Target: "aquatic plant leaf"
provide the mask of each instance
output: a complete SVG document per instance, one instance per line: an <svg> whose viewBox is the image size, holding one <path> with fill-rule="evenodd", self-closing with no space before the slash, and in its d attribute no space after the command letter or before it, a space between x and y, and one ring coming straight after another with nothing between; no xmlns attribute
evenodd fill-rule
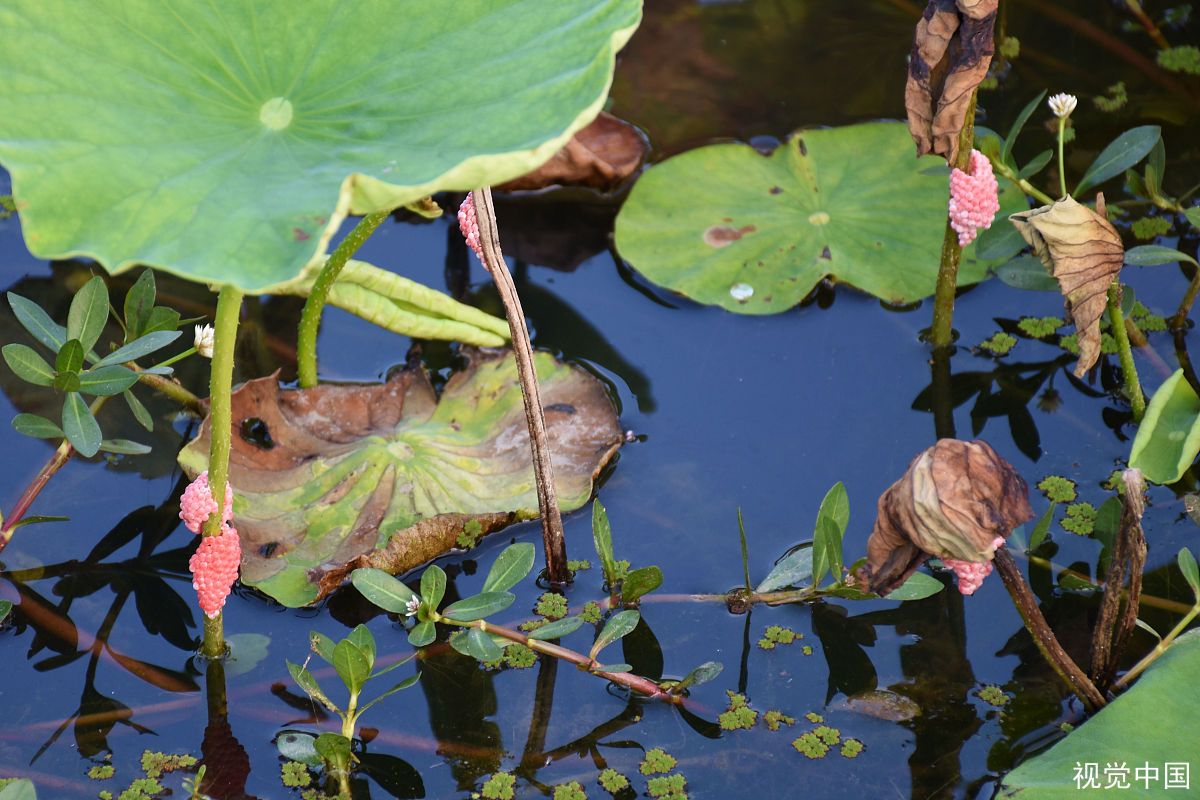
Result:
<svg viewBox="0 0 1200 800"><path fill-rule="evenodd" d="M888 594L887 599L902 601L923 599L938 593L944 589L945 585L933 576L920 572L914 572L905 582Z"/></svg>
<svg viewBox="0 0 1200 800"><path fill-rule="evenodd" d="M388 612L403 614L407 612L407 604L414 599L421 599L418 595L397 578L377 568L359 568L352 573L351 580L356 589L370 602Z"/></svg>
<svg viewBox="0 0 1200 800"><path fill-rule="evenodd" d="M414 647L423 647L433 642L436 637L436 626L434 622L428 620L418 623L410 630L407 638L410 645Z"/></svg>
<svg viewBox="0 0 1200 800"><path fill-rule="evenodd" d="M95 365L97 368L109 365L116 365L135 360L165 346L181 336L181 331L154 331L136 339L100 359Z"/></svg>
<svg viewBox="0 0 1200 800"><path fill-rule="evenodd" d="M242 581L293 607L313 603L337 587L345 576L359 567L375 567L391 573L404 573L451 549L467 524L476 521L484 533L538 513L521 389L511 354L470 352L468 366L448 380L439 400L422 369L403 370L384 385L329 385L306 390L282 391L273 377L246 382L232 397L234 430L250 419L269 434L269 446L234 436L229 478L235 493L234 522L243 541ZM564 511L576 509L589 499L594 478L620 446L623 434L604 386L589 374L540 352L535 358L553 459L559 500ZM208 467L209 423L206 419L198 435L178 456L181 464L192 477ZM354 582L366 594L378 587L371 572ZM402 608L379 604L393 613L404 613Z"/></svg>
<svg viewBox="0 0 1200 800"><path fill-rule="evenodd" d="M1069 196L1048 205L1008 217L1058 282L1077 332L1080 357L1073 374L1080 378L1096 363L1101 351L1100 318L1106 309L1108 288L1117 277L1124 261L1124 249L1119 234L1104 214L1103 196L1098 194L1096 212Z"/></svg>
<svg viewBox="0 0 1200 800"><path fill-rule="evenodd" d="M905 90L905 101L910 132L920 155L934 153L944 156L948 163L954 163L958 153L958 141L976 88L986 75L994 53L993 31L999 0L930 0L916 28Z"/></svg>
<svg viewBox="0 0 1200 800"><path fill-rule="evenodd" d="M431 610L435 610L439 607L444 596L447 582L447 577L445 571L435 564L428 567L421 576L420 585L421 594L423 601Z"/></svg>
<svg viewBox="0 0 1200 800"><path fill-rule="evenodd" d="M1048 273L1040 260L1034 256L1021 256L999 267L995 271L997 277L1005 284L1018 289L1038 291L1059 291L1059 284L1052 275Z"/></svg>
<svg viewBox="0 0 1200 800"><path fill-rule="evenodd" d="M1197 261L1192 257L1176 249L1158 245L1143 245L1132 248L1125 252L1125 263L1134 266L1153 266L1157 265L1186 262L1197 266Z"/></svg>
<svg viewBox="0 0 1200 800"><path fill-rule="evenodd" d="M1004 163L1008 162L1018 137L1031 116L1040 106L1047 91L1042 89L1019 113L1004 140L1000 153L1000 161Z"/></svg>
<svg viewBox="0 0 1200 800"><path fill-rule="evenodd" d="M535 559L535 547L531 543L523 542L509 546L497 556L481 589L482 592L504 592L514 587L529 574L533 567Z"/></svg>
<svg viewBox="0 0 1200 800"><path fill-rule="evenodd" d="M1200 453L1200 399L1186 379L1183 370L1179 368L1154 392L1131 447L1129 466L1141 471L1147 480L1159 484L1169 484L1178 481Z"/></svg>
<svg viewBox="0 0 1200 800"><path fill-rule="evenodd" d="M1078 788L1074 779L1076 765L1104 760L1104 753L1120 754L1119 761L1140 767L1146 763L1162 767L1168 762L1193 764L1191 780L1195 780L1194 765L1200 758L1200 744L1194 736L1179 734L1189 729L1200 708L1194 688L1200 680L1200 634L1193 631L1184 634L1141 676L1129 691L1118 697L1048 750L1022 763L1005 777L995 797L1025 800L1073 800L1090 792ZM1139 798L1168 797L1188 793L1166 789L1164 772L1143 791L1143 784L1133 779L1131 771L1129 784Z"/></svg>
<svg viewBox="0 0 1200 800"><path fill-rule="evenodd" d="M0 790L0 800L37 800L37 795L34 783L27 779L17 779Z"/></svg>
<svg viewBox="0 0 1200 800"><path fill-rule="evenodd" d="M886 596L901 586L929 556L974 562L990 561L994 553L996 538L1006 539L1016 526L1033 518L1024 479L985 442L943 439L914 458L903 477L887 489L878 501L877 519L867 545L867 563L855 574L859 587Z"/></svg>
<svg viewBox="0 0 1200 800"><path fill-rule="evenodd" d="M718 677L723 670L723 666L720 662L708 661L694 668L681 680L671 688L672 693L677 693L693 686L698 686L711 681Z"/></svg>
<svg viewBox="0 0 1200 800"><path fill-rule="evenodd" d="M650 168L640 176L618 216L615 227L616 244L622 256L651 281L694 300L744 314L780 313L800 303L827 275L892 303L910 303L934 293L948 201L947 177L928 172L935 159L914 159L902 124L874 123L798 132L767 156L744 144L720 144L688 151ZM965 252L959 280L964 285L985 279L989 264L976 259L973 245ZM1017 196L1009 211L1025 209L1024 200Z"/></svg>
<svg viewBox="0 0 1200 800"><path fill-rule="evenodd" d="M507 609L515 601L515 596L508 592L484 592L458 601L445 608L441 613L446 617L463 622L475 621Z"/></svg>
<svg viewBox="0 0 1200 800"><path fill-rule="evenodd" d="M395 209L443 189L469 189L514 178L544 163L601 110L612 76L615 52L629 39L640 19L640 0L489 0L399 7L383 0L358 2L266 0L212 8L203 4L168 5L148 0L100 0L84 16L63 14L36 0L7 4L0 19L0 71L22 78L0 85L0 161L11 172L26 242L40 258L92 255L114 274L144 263L196 280L260 291L293 279L338 229L346 214Z"/></svg>
<svg viewBox="0 0 1200 800"><path fill-rule="evenodd" d="M635 604L645 595L661 586L663 579L663 574L660 568L656 566L648 566L629 571L622 583L621 602L627 605Z"/></svg>
<svg viewBox="0 0 1200 800"><path fill-rule="evenodd" d="M12 292L7 292L7 298L18 322L39 342L56 354L68 340L66 328L54 322L44 310L34 302Z"/></svg>
<svg viewBox="0 0 1200 800"><path fill-rule="evenodd" d="M570 141L549 160L532 172L495 187L499 191L537 190L552 186L585 186L605 192L612 191L638 170L649 151L647 138L632 125L606 112L601 112L599 116L572 137Z"/></svg>
<svg viewBox="0 0 1200 800"><path fill-rule="evenodd" d="M0 600L0 622L6 619L11 612L13 607L13 602L6 600Z"/></svg>
<svg viewBox="0 0 1200 800"><path fill-rule="evenodd" d="M1082 195L1110 178L1120 175L1143 159L1161 139L1161 128L1156 125L1147 125L1134 128L1121 134L1100 153L1086 171L1074 191L1075 196Z"/></svg>
<svg viewBox="0 0 1200 800"><path fill-rule="evenodd" d="M813 551L810 543L805 543L794 549L782 558L774 567L768 575L754 590L758 593L772 592L789 587L794 587L808 584L811 580L813 572Z"/></svg>
<svg viewBox="0 0 1200 800"><path fill-rule="evenodd" d="M38 386L49 387L54 385L55 369L32 348L18 343L12 343L3 346L2 350L3 358L13 373L23 380Z"/></svg>
<svg viewBox="0 0 1200 800"><path fill-rule="evenodd" d="M617 580L614 551L611 534L611 527L605 508L597 498L593 503L592 525L593 541L597 555L600 560L605 582L610 585L615 585Z"/></svg>
<svg viewBox="0 0 1200 800"><path fill-rule="evenodd" d="M490 636L478 628L471 628L466 631L464 646L467 654L482 662L489 662L498 660L504 655L500 646L496 644Z"/></svg>
<svg viewBox="0 0 1200 800"><path fill-rule="evenodd" d="M582 626L584 621L578 616L573 616L554 621L535 629L528 634L528 638L538 640L549 640L558 639L570 634Z"/></svg>
<svg viewBox="0 0 1200 800"><path fill-rule="evenodd" d="M596 639L590 652L590 657L594 659L599 652L604 648L627 635L636 628L640 620L640 613L635 610L623 610L612 616L607 622Z"/></svg>
<svg viewBox="0 0 1200 800"><path fill-rule="evenodd" d="M109 312L109 299L106 285L101 277L95 275L73 297L68 313L67 336L68 340L78 340L84 352L90 351L98 339L107 321Z"/></svg>
<svg viewBox="0 0 1200 800"><path fill-rule="evenodd" d="M85 402L77 392L71 391L66 394L62 415L62 429L73 447L83 456L90 457L96 454L102 441L102 435L98 423Z"/></svg>
<svg viewBox="0 0 1200 800"><path fill-rule="evenodd" d="M1200 569L1195 558L1190 551L1185 547L1180 550L1177 556L1177 563L1181 573L1191 588L1198 602L1200 602ZM0 612L0 620L4 617Z"/></svg>
<svg viewBox="0 0 1200 800"><path fill-rule="evenodd" d="M842 568L843 564L842 545L843 532L830 517L818 516L814 535L812 551L812 579L814 587L819 585L827 573L831 575L836 584L842 581Z"/></svg>
<svg viewBox="0 0 1200 800"><path fill-rule="evenodd" d="M338 709L322 690L314 676L307 669L304 665L298 665L290 662L285 662L290 675L300 688L311 698L320 703L332 712L337 713Z"/></svg>

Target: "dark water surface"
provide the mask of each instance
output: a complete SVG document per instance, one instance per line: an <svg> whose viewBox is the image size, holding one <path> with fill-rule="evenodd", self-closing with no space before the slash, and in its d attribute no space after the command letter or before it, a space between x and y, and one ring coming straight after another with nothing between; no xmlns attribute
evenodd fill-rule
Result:
<svg viewBox="0 0 1200 800"><path fill-rule="evenodd" d="M743 691L759 711L816 712L867 747L854 762L836 754L811 762L790 747L797 730L725 733L662 706L631 703L566 664L489 673L444 646L424 659L422 682L366 713L361 724L378 730L368 751L405 760L419 775L425 797L466 797L496 769L524 769L517 796L539 797L555 784L579 779L596 798L598 765L609 764L634 778L643 749L659 746L678 757L692 798L989 797L998 775L1062 735L1057 725L1080 716L1035 650L997 579L966 600L951 590L919 602L831 602L730 614L722 603L687 601L678 595L722 592L742 582L735 509L745 511L752 577L760 580L783 551L810 536L817 506L830 484L844 480L852 502L847 560L863 552L878 496L935 437L933 417L918 398L932 380L928 352L917 336L930 320L930 305L897 312L847 288L821 291L814 301L782 315L752 319L694 305L648 285L608 249L612 208L562 195L499 202L499 223L538 346L585 365L608 381L638 442L625 448L598 492L611 517L619 558L662 567L667 580L624 656L642 672L678 676L707 659L725 663L722 677L694 693L708 721L724 709L726 689ZM265 799L297 796L280 784L275 735L284 729L331 730L291 684L283 660L303 661L311 628L337 638L366 619L388 657L410 652L400 627L348 589L317 609L286 611L249 592L232 597L225 610L226 633L269 638L263 661L229 665L229 728L208 725L203 676L191 659L200 621L185 564L195 540L176 519L182 481L173 457L191 431L165 401L153 401L158 426L154 456L72 462L46 487L32 513L70 515L70 522L23 528L1 556L0 594L22 604L1 634L0 776L32 776L44 798L89 797L132 780L143 749L204 754L234 789L209 789L218 798L244 794ZM622 57L611 110L646 129L658 159L712 141L780 138L796 127L897 117L916 4L904 0L704 2L649 0L644 25ZM1118 130L1148 121L1165 126L1169 192L1180 193L1200 175L1194 138L1198 85L1153 69L1153 47L1139 30L1126 31L1120 3L1011 1L1004 22L1023 48L1001 87L980 100L999 129L1041 88L1081 95L1071 169L1077 175ZM1001 361L961 347L952 360L958 436L983 436L1033 484L1050 473L1078 480L1081 498L1098 505L1109 495L1100 485L1127 455L1133 429L1116 391L1115 356L1080 383L1068 378L1074 359L1050 344L1024 340ZM483 271L446 220L385 224L359 257L500 310ZM319 339L325 379L371 381L404 363L410 342L330 309ZM0 284L42 302L60 319L90 265L40 262L25 252L16 219L0 222ZM238 356L240 378L293 372L296 300L251 300ZM962 294L954 320L964 346L989 338L1005 320L1061 314L1060 298L990 282ZM1198 539L1176 491L1157 488L1147 518L1151 595L1182 598L1182 581L1169 567L1178 548ZM1057 572L1035 567L1030 578L1069 648L1083 645L1094 599L1056 587ZM0 503L8 509L52 449L0 426ZM525 524L490 538L468 558L444 558L454 595L477 592L492 558L510 540L538 542L539 527ZM1126 270L1122 278L1154 313L1170 315L1189 279L1171 266ZM910 697L923 713L900 723L851 712L844 698L877 687ZM1157 332L1135 358L1149 393L1176 367L1171 335ZM1100 545L1054 527L1055 564L1093 573ZM212 314L213 295L165 276L158 281L163 299L189 315ZM37 409L44 398L3 370L0 417ZM1095 112L1089 98L1117 80L1127 81L1131 104L1113 116ZM565 520L571 557L593 558L586 508ZM771 623L793 627L804 641L769 653L753 645ZM371 782L370 797L416 796L412 775L393 760L389 789ZM1021 141L1022 160L1052 144L1038 113ZM574 606L601 597L598 574L583 572L568 594ZM540 591L529 580L503 622L524 619ZM999 684L1013 698L1002 713L976 696L983 685ZM107 408L117 436L143 440L124 408ZM448 346L428 343L424 356L438 370L454 364ZM84 774L110 756L118 778L98 785ZM207 364L185 363L180 377L201 393ZM1149 607L1144 617L1162 631L1178 617ZM1198 40L1195 22L1167 33L1177 43ZM18 338L11 315L2 314L0 341ZM1194 238L1162 241L1195 253ZM1034 490L1031 500L1040 515L1047 502Z"/></svg>

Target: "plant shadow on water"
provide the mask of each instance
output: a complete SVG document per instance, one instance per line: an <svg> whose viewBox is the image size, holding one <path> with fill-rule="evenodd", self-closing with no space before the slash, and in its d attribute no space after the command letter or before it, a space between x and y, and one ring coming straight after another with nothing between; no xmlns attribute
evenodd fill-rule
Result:
<svg viewBox="0 0 1200 800"><path fill-rule="evenodd" d="M649 285L614 255L609 241L617 203L549 195L497 199L498 212L536 346L586 367L605 381L620 406L622 426L640 436L602 476L601 493L623 558L664 567L664 595L646 597L640 625L622 641L622 659L645 677L677 676L707 659L725 663L720 679L695 690L686 712L637 699L551 658L526 669L485 670L443 642L425 649L420 684L366 718L355 797L466 797L500 769L517 776L518 796L548 796L553 785L576 779L598 797L597 773L611 766L635 779L645 751L660 746L678 758L692 797L990 797L1001 773L1056 741L1081 716L1041 657L996 581L968 601L951 591L908 603L821 601L734 615L718 602L691 602L687 595L722 591L741 582L735 508L744 508L752 573L767 574L773 557L805 538L825 487L843 479L854 505L846 552L863 550L878 495L936 435L983 435L1033 483L1050 474L1075 479L1082 499L1102 505L1108 473L1126 458L1131 430L1111 356L1082 380L1070 374L1075 359L1050 339L1021 338L1009 357L970 348L1024 316L1061 314L1058 295L1021 292L994 281L960 294L955 321L962 345L953 357L933 366L919 338L929 306L890 314L863 294L822 285L801 307L773 318L741 317L698 305ZM49 797L87 797L128 784L145 749L199 755L227 745L234 775L206 790L217 798L299 796L280 784L279 736L336 730L336 719L290 684L283 659L304 660L310 629L340 640L358 623L369 625L388 664L410 653L400 625L348 586L313 609L285 610L247 589L224 610L235 659L226 666L228 717L205 703L212 672L193 657L199 630L186 562L195 540L178 522L180 479L174 459L196 425L150 394L154 455L72 462L39 497L37 511L72 519L25 530L0 556L0 597L20 603L0 634L6 658L0 776L31 776ZM896 98L917 6L906 2L695 3L653 2L616 75L614 109L648 131L658 158L719 139L777 137L805 124L833 125L899 116ZM367 261L401 263L407 275L493 313L502 309L495 290L451 223L405 218L386 223L361 251ZM1045 614L1071 654L1085 653L1096 594L1065 570L1090 578L1100 557L1095 542L1055 526L1050 541L1031 556L1030 579ZM1028 52L1074 54L1052 68L1095 95L1117 79L1138 82L1086 30L1122 35L1120 18L1108 5L1087 30L1014 1L1006 19ZM1163 631L1184 592L1172 555L1197 534L1178 497L1197 482L1191 470L1177 486L1155 489L1145 523L1152 542L1145 592L1163 600L1144 619ZM409 342L330 309L320 332L326 378L377 380L405 363ZM249 298L236 356L240 377L294 376L298 298ZM835 753L810 762L789 744L804 728L726 732L717 725L728 690L743 694L758 712L816 713L866 746L853 764ZM39 263L25 252L16 219L0 221L0 282L61 317L92 266L82 261ZM442 557L448 603L478 591L488 564L509 542L537 542L536 524L523 524L491 537L470 553ZM17 496L52 448L5 430L0 498ZM1162 267L1127 271L1140 301L1158 314L1170 314L1189 277ZM987 104L995 118L1009 120L1031 92L1065 78L1030 59ZM212 297L201 287L160 274L160 298L187 316L213 317ZM6 414L39 412L47 398L0 369ZM439 388L460 359L444 342L417 342ZM571 557L593 558L586 512L565 520ZM531 616L541 590L528 579L500 623L514 625ZM604 597L595 567L566 591L572 610ZM1195 148L1178 125L1165 130L1181 169L1197 173ZM755 646L767 625L789 626L806 639L771 651ZM204 366L184 363L179 377L191 387L203 386ZM112 763L118 774L106 783L86 779L88 767ZM0 314L1 342L18 337L13 319ZM1171 349L1167 333L1150 335L1149 351ZM129 289L131 274L109 282L115 297ZM323 682L337 679L323 664L313 672ZM1090 4L1064 3L1084 18ZM114 430L133 423L112 412ZM1149 371L1148 390L1166 376ZM255 652L249 634L267 634ZM1048 504L1033 492L1036 514Z"/></svg>

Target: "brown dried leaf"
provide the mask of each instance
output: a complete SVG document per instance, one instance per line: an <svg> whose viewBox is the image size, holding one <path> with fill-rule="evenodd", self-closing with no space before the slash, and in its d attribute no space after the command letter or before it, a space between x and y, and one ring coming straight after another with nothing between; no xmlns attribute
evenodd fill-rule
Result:
<svg viewBox="0 0 1200 800"><path fill-rule="evenodd" d="M281 390L274 376L247 382L233 394L233 429L229 479L235 493L234 522L243 542L242 581L293 607L315 602L336 588L351 570L367 565L400 574L448 551L467 528L474 537L537 514L531 455L520 387L511 353L471 351L468 367L452 376L439 398L423 369L405 369L385 384L321 386L304 390ZM605 386L588 373L539 352L535 358L560 503L564 511L580 507L590 497L593 481L624 439ZM205 420L198 436L181 452L179 461L192 477L207 466L210 420Z"/></svg>
<svg viewBox="0 0 1200 800"><path fill-rule="evenodd" d="M932 152L942 155L953 165L958 155L958 142L975 89L986 75L994 53L993 30L999 0L931 0L917 25L905 91L905 99L910 131L920 155Z"/></svg>
<svg viewBox="0 0 1200 800"><path fill-rule="evenodd" d="M649 149L645 137L632 125L606 112L602 112L595 120L577 133L567 144L547 162L532 172L496 187L500 191L536 190L551 186L584 186L606 192L614 189L623 181L639 169Z"/></svg>
<svg viewBox="0 0 1200 800"><path fill-rule="evenodd" d="M1050 205L1013 215L1009 218L1058 282L1078 334L1080 358L1073 372L1081 378L1097 361L1101 350L1100 318L1106 309L1108 288L1116 278L1123 264L1124 250L1119 234L1103 214L1104 204L1103 195L1097 195L1098 214L1069 196Z"/></svg>
<svg viewBox="0 0 1200 800"><path fill-rule="evenodd" d="M991 560L996 537L1007 538L1014 528L1032 517L1025 481L985 442L944 439L915 457L904 476L879 497L876 522L867 546L867 563L855 574L859 586L883 596L900 586L929 557L979 562Z"/></svg>

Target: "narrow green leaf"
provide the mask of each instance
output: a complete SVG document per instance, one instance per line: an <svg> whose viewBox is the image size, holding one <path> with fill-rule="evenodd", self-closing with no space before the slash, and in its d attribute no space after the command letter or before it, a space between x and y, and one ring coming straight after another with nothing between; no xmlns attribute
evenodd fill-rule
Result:
<svg viewBox="0 0 1200 800"><path fill-rule="evenodd" d="M1140 469L1148 481L1160 484L1169 484L1178 481L1200 452L1200 399L1190 387L1181 368L1171 375L1154 393L1133 442L1129 459L1129 467Z"/></svg>
<svg viewBox="0 0 1200 800"><path fill-rule="evenodd" d="M818 517L813 544L813 586L818 588L827 573L831 575L835 583L840 583L842 578L842 532L831 517L823 515Z"/></svg>
<svg viewBox="0 0 1200 800"><path fill-rule="evenodd" d="M551 622L532 631L528 635L529 639L544 640L551 640L563 638L583 626L583 620L578 616L572 616Z"/></svg>
<svg viewBox="0 0 1200 800"><path fill-rule="evenodd" d="M486 592L462 599L452 604L441 612L446 617L462 622L475 621L507 609L515 600L515 596L507 592Z"/></svg>
<svg viewBox="0 0 1200 800"><path fill-rule="evenodd" d="M1125 263L1134 266L1152 266L1185 262L1196 265L1197 261L1190 256L1176 249L1158 245L1142 245L1128 249L1125 254Z"/></svg>
<svg viewBox="0 0 1200 800"><path fill-rule="evenodd" d="M605 582L610 585L616 585L615 561L611 533L611 527L604 507L597 498L593 503L592 531L595 549L601 564Z"/></svg>
<svg viewBox="0 0 1200 800"><path fill-rule="evenodd" d="M447 581L446 573L438 565L434 564L426 568L420 580L420 591L423 601L431 611L436 611L444 598Z"/></svg>
<svg viewBox="0 0 1200 800"><path fill-rule="evenodd" d="M350 692L354 694L360 693L364 684L371 672L371 666L367 654L348 638L339 642L335 645L332 663L337 673Z"/></svg>
<svg viewBox="0 0 1200 800"><path fill-rule="evenodd" d="M54 385L55 371L34 349L22 344L12 343L3 346L0 352L13 373L23 380L38 386L49 387Z"/></svg>
<svg viewBox="0 0 1200 800"><path fill-rule="evenodd" d="M755 591L759 593L773 592L784 588L801 586L810 583L813 572L813 552L811 543L804 543L791 551L778 561L768 575L758 586Z"/></svg>
<svg viewBox="0 0 1200 800"><path fill-rule="evenodd" d="M530 543L517 543L508 547L499 554L490 569L481 591L485 593L492 592L504 592L514 587L528 575L533 567L535 559L535 546Z"/></svg>
<svg viewBox="0 0 1200 800"><path fill-rule="evenodd" d="M433 642L436 637L436 625L431 621L427 620L418 623L408 632L408 643L414 647L423 647L428 645Z"/></svg>
<svg viewBox="0 0 1200 800"><path fill-rule="evenodd" d="M612 674L628 673L633 671L632 665L625 663L616 663L614 664L604 664L595 666L592 671L597 672L606 672Z"/></svg>
<svg viewBox="0 0 1200 800"><path fill-rule="evenodd" d="M1152 635L1157 641L1161 641L1162 637L1152 626L1140 619L1135 619L1135 625Z"/></svg>
<svg viewBox="0 0 1200 800"><path fill-rule="evenodd" d="M640 613L635 610L624 610L612 616L607 622L596 639L590 653L590 658L594 659L602 649L626 636L636 628L640 620Z"/></svg>
<svg viewBox="0 0 1200 800"><path fill-rule="evenodd" d="M487 634L477 628L472 628L467 631L466 640L466 646L471 656L482 662L496 661L503 656L503 651Z"/></svg>
<svg viewBox="0 0 1200 800"><path fill-rule="evenodd" d="M1001 161L1006 162L1012 153L1017 139L1031 116L1041 103L1046 93L1044 89L1033 100L1028 103L1016 117L1013 125L1006 136L1001 151Z"/></svg>
<svg viewBox="0 0 1200 800"><path fill-rule="evenodd" d="M79 341L84 352L90 351L100 337L109 315L109 300L108 291L104 281L100 276L94 276L73 297L68 313L67 338Z"/></svg>
<svg viewBox="0 0 1200 800"><path fill-rule="evenodd" d="M1046 167L1053 158L1053 150L1045 150L1035 156L1022 168L1018 171L1018 178L1023 179L1027 179L1033 177Z"/></svg>
<svg viewBox="0 0 1200 800"><path fill-rule="evenodd" d="M720 675L723 670L723 666L720 662L710 661L702 664L693 669L681 680L671 688L672 693L677 694L690 687L704 684L713 680Z"/></svg>
<svg viewBox="0 0 1200 800"><path fill-rule="evenodd" d="M1045 540L1053 520L1054 514L1057 507L1057 503L1052 502L1037 523L1031 535L1028 547L1029 552L1035 551Z"/></svg>
<svg viewBox="0 0 1200 800"><path fill-rule="evenodd" d="M1193 206L1185 209L1184 214L1187 219L1194 229L1200 230L1200 206Z"/></svg>
<svg viewBox="0 0 1200 800"><path fill-rule="evenodd" d="M1181 572L1191 588L1196 598L1197 602L1200 602L1200 569L1195 558L1188 548L1185 547L1180 550L1177 557L1177 562Z"/></svg>
<svg viewBox="0 0 1200 800"><path fill-rule="evenodd" d="M333 654L336 644L329 636L317 631L311 631L309 636L310 646L313 651L327 663L332 664Z"/></svg>
<svg viewBox="0 0 1200 800"><path fill-rule="evenodd" d="M325 694L314 676L303 666L292 663L286 662L289 673L298 686L311 698L321 704L331 712L338 713L339 709Z"/></svg>
<svg viewBox="0 0 1200 800"><path fill-rule="evenodd" d="M381 570L374 568L355 569L351 576L351 581L357 590L369 601L388 612L406 614L408 601L419 597L397 578Z"/></svg>
<svg viewBox="0 0 1200 800"><path fill-rule="evenodd" d="M34 302L9 291L7 298L19 323L39 342L55 353L59 351L67 339L66 328L52 321L43 309Z"/></svg>
<svg viewBox="0 0 1200 800"><path fill-rule="evenodd" d="M3 622L11 612L13 608L12 602L7 600L0 600L0 622Z"/></svg>
<svg viewBox="0 0 1200 800"><path fill-rule="evenodd" d="M73 338L65 343L56 356L55 369L58 373L78 373L83 366L84 356L84 349L80 340Z"/></svg>
<svg viewBox="0 0 1200 800"><path fill-rule="evenodd" d="M386 674L398 668L411 661L416 657L416 653L412 653L403 658L400 659L385 667L374 672L371 677L373 679Z"/></svg>
<svg viewBox="0 0 1200 800"><path fill-rule="evenodd" d="M133 415L136 421L148 432L152 432L154 426L153 419L146 408L130 389L122 393L126 403Z"/></svg>
<svg viewBox="0 0 1200 800"><path fill-rule="evenodd" d="M469 657L474 657L468 648L467 643L467 630L457 630L449 637L448 641L452 648L458 652Z"/></svg>
<svg viewBox="0 0 1200 800"><path fill-rule="evenodd" d="M179 338L183 334L179 331L160 330L149 333L117 349L97 362L96 366L100 367L112 364L121 364L138 359L163 347Z"/></svg>
<svg viewBox="0 0 1200 800"><path fill-rule="evenodd" d="M334 772L349 772L352 761L352 745L349 739L339 734L329 733L322 733L314 740L314 748L326 764L329 771Z"/></svg>
<svg viewBox="0 0 1200 800"><path fill-rule="evenodd" d="M419 681L421 673L418 673L405 679L389 689L365 705L361 707L360 714L392 695L414 685Z"/></svg>
<svg viewBox="0 0 1200 800"><path fill-rule="evenodd" d="M122 393L138 382L138 375L126 367L118 365L97 366L79 374L79 386L78 391L91 395L100 396L110 396Z"/></svg>
<svg viewBox="0 0 1200 800"><path fill-rule="evenodd" d="M1021 256L995 269L995 274L1002 282L1011 287L1024 290L1054 292L1059 292L1059 286L1055 278L1048 273L1040 260L1033 256Z"/></svg>
<svg viewBox="0 0 1200 800"><path fill-rule="evenodd" d="M752 587L750 577L749 556L742 509L738 507L737 512L740 550L743 569L744 587L747 592L752 592Z"/></svg>
<svg viewBox="0 0 1200 800"><path fill-rule="evenodd" d="M98 451L102 440L102 436L99 426L87 405L77 392L69 392L66 397L62 414L62 428L67 439L78 452L85 457L91 457Z"/></svg>
<svg viewBox="0 0 1200 800"><path fill-rule="evenodd" d="M1161 133L1160 127L1155 125L1147 125L1134 128L1121 134L1100 153L1085 173L1072 195L1076 197L1081 197L1092 188L1115 176L1119 175L1145 158L1160 139Z"/></svg>
<svg viewBox="0 0 1200 800"><path fill-rule="evenodd" d="M156 296L155 278L152 270L144 269L127 293L124 302L124 317L127 334L127 341L131 342L142 336L150 318L153 309Z"/></svg>
<svg viewBox="0 0 1200 800"><path fill-rule="evenodd" d="M23 517L9 527L10 531L29 525L69 521L70 517L64 516L36 515L30 515Z"/></svg>
<svg viewBox="0 0 1200 800"><path fill-rule="evenodd" d="M901 585L886 596L887 599L902 601L923 599L939 592L944 588L944 584L932 576L921 572L915 572Z"/></svg>
<svg viewBox="0 0 1200 800"><path fill-rule="evenodd" d="M99 450L105 452L128 455L142 455L150 453L152 449L151 447L131 440L116 438L118 439L103 439L100 444Z"/></svg>
<svg viewBox="0 0 1200 800"><path fill-rule="evenodd" d="M1148 157L1145 170L1146 182L1146 187L1151 197L1161 197L1162 185L1162 179L1165 173L1166 160L1165 145L1160 137L1152 149Z"/></svg>
<svg viewBox="0 0 1200 800"><path fill-rule="evenodd" d="M360 650L367 659L369 668L373 669L377 651L375 638L369 629L363 624L358 624L350 633L346 638Z"/></svg>
<svg viewBox="0 0 1200 800"><path fill-rule="evenodd" d="M849 499L843 483L839 481L829 489L818 510L818 519L823 517L831 519L836 525L841 535L847 530L850 514Z"/></svg>
<svg viewBox="0 0 1200 800"><path fill-rule="evenodd" d="M1101 543L1106 550L1111 551L1115 543L1120 527L1123 509L1122 501L1117 497L1110 497L1098 508L1094 519L1092 536Z"/></svg>
<svg viewBox="0 0 1200 800"><path fill-rule="evenodd" d="M142 334L146 335L156 331L168 331L180 329L181 321L181 315L173 309L157 306L152 309Z"/></svg>
<svg viewBox="0 0 1200 800"><path fill-rule="evenodd" d="M629 572L622 583L621 602L626 605L637 603L640 598L661 586L663 579L663 574L660 568L656 566L649 566L636 569Z"/></svg>

